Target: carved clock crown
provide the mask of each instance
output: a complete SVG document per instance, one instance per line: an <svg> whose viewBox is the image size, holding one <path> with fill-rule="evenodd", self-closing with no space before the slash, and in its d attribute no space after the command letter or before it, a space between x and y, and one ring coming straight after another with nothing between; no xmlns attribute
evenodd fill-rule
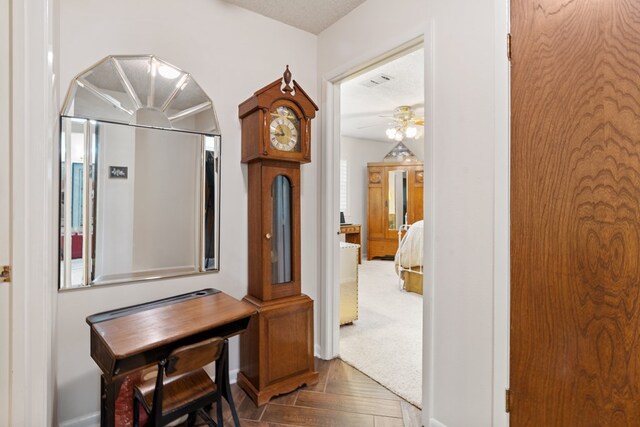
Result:
<svg viewBox="0 0 640 427"><path fill-rule="evenodd" d="M318 107L297 82L291 79L292 75L287 65L282 77L257 91L249 98L239 105L239 117L242 123L242 163L248 163L260 159L269 159L291 161L302 163L307 163L311 161L310 139L311 131L311 121L315 116ZM298 150L288 152L279 150L270 143L270 129L272 112L277 108L282 106L286 107L293 112L299 122L299 130L296 130L296 136L299 146Z"/></svg>

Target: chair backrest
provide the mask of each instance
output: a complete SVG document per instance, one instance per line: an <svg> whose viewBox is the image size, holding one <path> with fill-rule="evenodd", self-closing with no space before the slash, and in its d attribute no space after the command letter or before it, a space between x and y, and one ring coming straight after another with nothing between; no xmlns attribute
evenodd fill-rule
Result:
<svg viewBox="0 0 640 427"><path fill-rule="evenodd" d="M216 337L194 344L181 347L173 351L166 360L165 373L167 377L178 375L192 371L202 367L219 359L222 352L225 340L222 338Z"/></svg>

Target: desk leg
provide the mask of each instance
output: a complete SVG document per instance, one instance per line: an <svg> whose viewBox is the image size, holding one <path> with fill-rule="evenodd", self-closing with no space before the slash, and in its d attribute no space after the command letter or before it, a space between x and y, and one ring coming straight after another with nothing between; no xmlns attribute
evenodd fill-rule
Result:
<svg viewBox="0 0 640 427"><path fill-rule="evenodd" d="M100 425L103 427L110 427L117 426L132 425L133 419L133 390L135 385L141 382L141 371L127 375L123 378L111 379L101 375L101 406ZM146 414L143 414L142 419L146 419Z"/></svg>
<svg viewBox="0 0 640 427"><path fill-rule="evenodd" d="M104 375L101 375L101 418L100 423L101 427L110 427L115 425L115 410L116 388L114 383L105 379Z"/></svg>
<svg viewBox="0 0 640 427"><path fill-rule="evenodd" d="M236 427L241 427L241 426L233 399L230 385L228 353L228 340L225 340L223 351L223 353L220 359L216 364L216 378L215 380L217 385L221 391L221 395L227 400Z"/></svg>

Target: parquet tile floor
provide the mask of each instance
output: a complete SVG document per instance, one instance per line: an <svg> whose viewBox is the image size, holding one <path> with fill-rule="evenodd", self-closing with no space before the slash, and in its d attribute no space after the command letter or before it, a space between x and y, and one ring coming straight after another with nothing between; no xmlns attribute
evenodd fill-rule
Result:
<svg viewBox="0 0 640 427"><path fill-rule="evenodd" d="M320 375L319 383L309 387L305 386L294 392L274 398L267 404L258 408L236 384L232 385L233 395L242 427L289 427L293 426L350 427L421 427L421 410L405 401L362 373L339 359L327 361L316 359L316 368ZM224 426L234 426L228 406L224 403ZM215 421L215 406L211 412Z"/></svg>

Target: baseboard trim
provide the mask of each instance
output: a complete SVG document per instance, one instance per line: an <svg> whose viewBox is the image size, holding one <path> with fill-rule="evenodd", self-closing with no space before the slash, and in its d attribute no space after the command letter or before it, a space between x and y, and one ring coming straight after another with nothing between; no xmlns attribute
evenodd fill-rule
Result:
<svg viewBox="0 0 640 427"><path fill-rule="evenodd" d="M230 384L233 384L237 382L237 378L239 371L239 369L229 370L229 380Z"/></svg>
<svg viewBox="0 0 640 427"><path fill-rule="evenodd" d="M430 421L430 427L446 427L446 425L433 418L431 418Z"/></svg>
<svg viewBox="0 0 640 427"><path fill-rule="evenodd" d="M99 426L100 422L100 412L95 412L90 414L85 415L62 422L59 425L59 427L95 427Z"/></svg>

